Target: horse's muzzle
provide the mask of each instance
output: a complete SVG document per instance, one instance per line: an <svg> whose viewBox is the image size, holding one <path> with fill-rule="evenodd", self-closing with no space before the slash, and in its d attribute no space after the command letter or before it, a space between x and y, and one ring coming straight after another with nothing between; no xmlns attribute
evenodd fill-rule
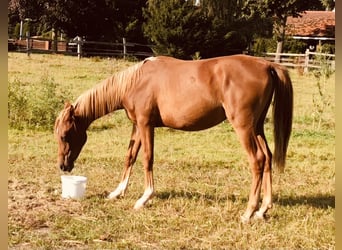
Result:
<svg viewBox="0 0 342 250"><path fill-rule="evenodd" d="M61 170L67 172L71 172L74 167L74 159L73 161L71 157L71 152L69 152L69 153L60 157L59 156L58 163L58 164Z"/></svg>
<svg viewBox="0 0 342 250"><path fill-rule="evenodd" d="M74 166L74 164L72 163L65 165L67 164L62 163L60 164L59 165L60 169L65 172L71 172Z"/></svg>

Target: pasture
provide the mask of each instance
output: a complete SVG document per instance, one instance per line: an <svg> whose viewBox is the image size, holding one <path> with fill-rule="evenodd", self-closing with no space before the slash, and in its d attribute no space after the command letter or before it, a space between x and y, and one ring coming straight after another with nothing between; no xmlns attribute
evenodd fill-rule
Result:
<svg viewBox="0 0 342 250"><path fill-rule="evenodd" d="M251 179L250 171L245 154L241 147L231 126L225 122L213 128L199 132L184 132L163 128L156 129L155 140L155 159L154 168L156 195L147 207L139 211L133 211L133 205L143 192L143 172L140 156L135 164L127 195L122 199L111 201L105 199L106 195L115 189L120 180L126 151L131 131L131 125L124 112L119 111L95 121L88 131L88 140L79 157L72 173L88 176L88 184L85 198L74 201L61 198L60 170L56 167L57 147L52 125L46 129L27 127L18 128L10 127L8 133L8 249L335 249L335 119L334 115L335 91L334 74L322 86L321 96L317 88L317 79L312 75L303 76L291 69L294 92L294 119L285 172L281 174L274 170L273 177L273 194L274 204L265 221L256 221L246 224L240 223L240 216L246 208ZM84 58L80 61L75 57L56 55L32 55L29 59L26 54L8 53L8 80L10 85L16 82L20 91L28 98L39 96L45 78L54 82L57 91L73 100L84 91L111 74L125 68L134 62L115 59ZM273 142L271 122L266 122L265 129L272 150ZM59 100L61 109L65 100ZM324 112L320 111L319 107L324 107Z"/></svg>

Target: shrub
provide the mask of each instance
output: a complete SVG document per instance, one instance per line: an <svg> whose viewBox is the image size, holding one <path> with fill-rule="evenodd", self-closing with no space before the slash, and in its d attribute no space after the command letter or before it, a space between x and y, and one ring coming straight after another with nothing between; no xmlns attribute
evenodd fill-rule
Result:
<svg viewBox="0 0 342 250"><path fill-rule="evenodd" d="M326 110L333 106L333 98L328 93L327 86L329 78L334 74L334 70L331 66L328 59L323 56L317 56L316 60L320 61L320 67L322 68L313 71L313 74L316 80L316 90L312 98L314 109L312 114L313 118L313 128L321 129L321 125L328 125L329 121L325 119L324 114L328 111Z"/></svg>
<svg viewBox="0 0 342 250"><path fill-rule="evenodd" d="M276 50L276 42L274 39L268 38L256 38L254 41L252 48L252 50L255 56L262 56L267 52L275 52Z"/></svg>
<svg viewBox="0 0 342 250"><path fill-rule="evenodd" d="M267 52L276 52L277 42L274 38L256 38L254 41L253 47L253 51L255 55L260 56ZM288 38L284 41L283 53L305 53L306 47L307 49L307 44L304 42L299 40Z"/></svg>
<svg viewBox="0 0 342 250"><path fill-rule="evenodd" d="M24 129L24 128L45 130L52 128L57 115L63 107L64 101L71 95L64 91L60 91L57 84L55 83L54 79L46 75L41 78L41 84L35 85L24 83L17 79L9 83L8 88L8 112L9 126L18 129Z"/></svg>
<svg viewBox="0 0 342 250"><path fill-rule="evenodd" d="M286 39L283 50L287 53L305 53L305 51L308 46L305 42L300 40L289 38L287 39Z"/></svg>
<svg viewBox="0 0 342 250"><path fill-rule="evenodd" d="M335 54L335 45L333 44L326 43L322 45L319 49L320 52L325 53L331 54Z"/></svg>
<svg viewBox="0 0 342 250"><path fill-rule="evenodd" d="M10 127L21 128L27 119L28 115L29 116L26 112L27 112L28 98L26 95L25 91L23 91L24 87L22 83L17 79L12 82L8 84L8 115L9 125Z"/></svg>

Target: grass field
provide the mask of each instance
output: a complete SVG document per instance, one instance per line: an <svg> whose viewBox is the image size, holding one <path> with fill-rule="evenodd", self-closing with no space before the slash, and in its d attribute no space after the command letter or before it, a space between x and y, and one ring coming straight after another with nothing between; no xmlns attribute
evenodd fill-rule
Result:
<svg viewBox="0 0 342 250"><path fill-rule="evenodd" d="M143 192L143 173L140 157L136 163L126 198L107 202L106 195L115 189L119 181L132 126L122 110L93 122L88 132L88 141L76 162L73 173L88 176L86 197L78 201L61 199L61 173L56 165L57 147L52 128L46 130L9 128L8 135L8 249L335 249L335 139L334 98L335 84L333 75L324 87L324 94L331 102L325 109L320 126L315 122L316 109L313 103L313 96L317 98L316 79L311 75L301 76L294 70L290 73L293 81L295 99L293 131L288 151L287 165L283 174L274 173L273 184L274 207L270 210L266 221L254 221L246 225L240 222L240 216L246 207L251 180L251 176L245 155L230 125L225 122L213 128L199 132L183 132L162 128L156 129L154 169L155 173L156 195L148 207L140 211L133 211L133 205ZM28 90L41 89L41 78L47 76L52 79L60 90L66 90L71 100L107 76L133 63L125 61L112 59L86 58L81 59L58 55L32 55L29 59L26 54L8 53L8 83L19 82ZM273 142L271 124L267 122L266 129L271 147Z"/></svg>

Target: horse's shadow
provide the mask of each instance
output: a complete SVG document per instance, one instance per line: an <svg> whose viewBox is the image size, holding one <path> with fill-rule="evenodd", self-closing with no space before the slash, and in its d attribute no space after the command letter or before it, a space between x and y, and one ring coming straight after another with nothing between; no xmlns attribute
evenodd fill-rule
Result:
<svg viewBox="0 0 342 250"><path fill-rule="evenodd" d="M275 195L273 198L274 202L279 206L296 206L301 205L308 206L321 209L335 208L335 196L328 194L320 194L318 195L309 195L291 196L287 196ZM198 192L182 191L178 191L173 190L169 191L164 191L156 193L155 197L162 200L168 200L174 198L182 198L191 200L195 200L204 199L209 201L207 202L225 202L228 200L232 202L239 200L243 202L247 202L247 197L242 198L234 195L222 196L218 197L214 195L208 194L203 194Z"/></svg>
<svg viewBox="0 0 342 250"><path fill-rule="evenodd" d="M335 209L335 196L330 194L320 194L316 195L309 195L291 196L273 195L273 202L279 206L309 206L315 208L322 209L326 209L331 208ZM156 192L154 197L161 200L171 200L175 198L180 198L197 201L203 199L208 201L210 203L224 203L228 201L234 202L238 201L243 202L248 202L247 197L243 197L237 196L233 194L227 196L219 195L219 196L212 194L180 190L182 191L170 190ZM100 194L94 195L94 198L106 198L110 192L105 192Z"/></svg>
<svg viewBox="0 0 342 250"><path fill-rule="evenodd" d="M285 196L283 197L279 196L274 198L275 202L280 205L283 206L292 206L303 205L310 206L314 208L325 209L331 208L335 208L335 197L334 195L326 194L320 194L316 195L311 195L291 196Z"/></svg>

